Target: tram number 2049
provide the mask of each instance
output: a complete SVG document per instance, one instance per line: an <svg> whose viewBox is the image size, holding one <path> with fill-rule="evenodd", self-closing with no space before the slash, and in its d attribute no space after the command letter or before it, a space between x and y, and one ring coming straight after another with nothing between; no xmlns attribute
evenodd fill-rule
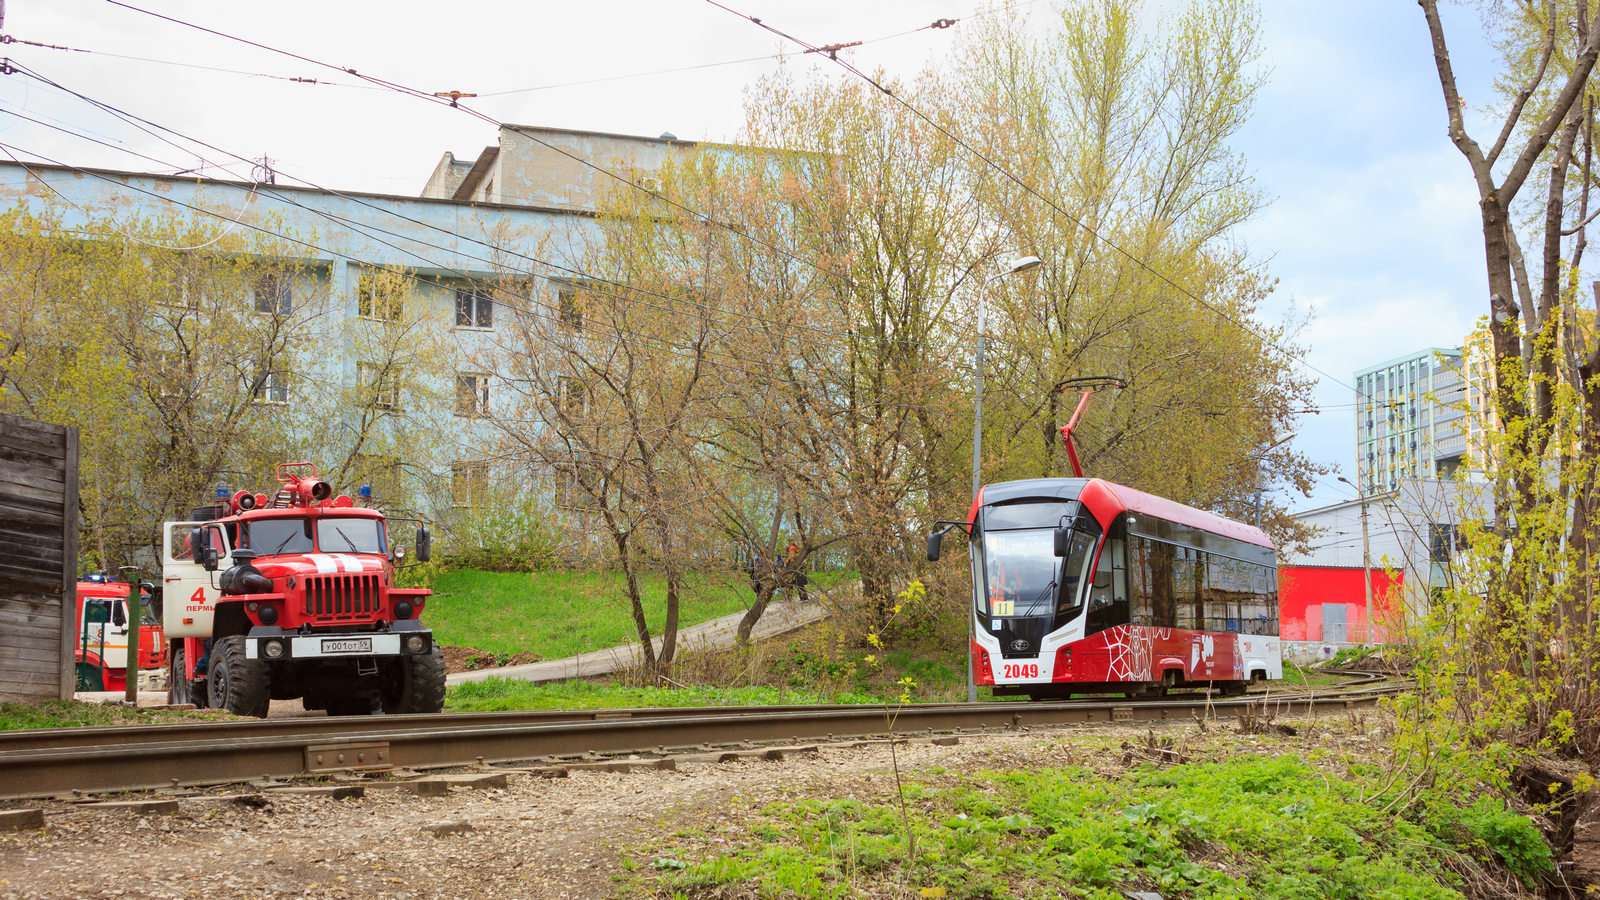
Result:
<svg viewBox="0 0 1600 900"><path fill-rule="evenodd" d="M1018 678L1037 678L1039 674L1039 666L1035 664L1004 664L1003 669L1003 678L1009 679Z"/></svg>

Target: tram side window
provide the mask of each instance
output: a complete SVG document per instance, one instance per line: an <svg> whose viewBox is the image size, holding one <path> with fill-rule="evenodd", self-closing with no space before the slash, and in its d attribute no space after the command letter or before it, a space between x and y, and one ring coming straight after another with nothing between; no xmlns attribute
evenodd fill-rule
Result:
<svg viewBox="0 0 1600 900"><path fill-rule="evenodd" d="M1196 629L1201 627L1200 618L1197 614L1198 601L1196 589L1196 578L1200 569L1197 551L1186 547L1176 547L1174 551L1173 578L1173 595L1175 606L1175 627L1185 629Z"/></svg>
<svg viewBox="0 0 1600 900"><path fill-rule="evenodd" d="M1115 526L1111 537L1106 543L1097 562L1090 591L1089 613L1084 634L1092 634L1130 622L1130 600L1127 588L1127 539L1120 525Z"/></svg>
<svg viewBox="0 0 1600 900"><path fill-rule="evenodd" d="M1174 585L1176 547L1162 542L1146 540L1150 563L1150 601L1152 609L1152 623L1158 627L1174 627L1177 615Z"/></svg>
<svg viewBox="0 0 1600 900"><path fill-rule="evenodd" d="M1267 635L1278 633L1278 600L1275 582L1275 570L1268 566L1246 565L1250 588L1241 605L1241 630L1246 633Z"/></svg>
<svg viewBox="0 0 1600 900"><path fill-rule="evenodd" d="M1135 536L1128 536L1127 541L1127 551L1129 559L1128 580L1128 588L1130 601L1130 621L1134 624L1147 626L1153 624L1153 613L1151 603L1151 579L1148 540Z"/></svg>
<svg viewBox="0 0 1600 900"><path fill-rule="evenodd" d="M1207 573L1206 617L1208 630L1234 632L1241 631L1240 610L1241 601L1251 591L1247 564L1226 557L1212 556L1209 561Z"/></svg>

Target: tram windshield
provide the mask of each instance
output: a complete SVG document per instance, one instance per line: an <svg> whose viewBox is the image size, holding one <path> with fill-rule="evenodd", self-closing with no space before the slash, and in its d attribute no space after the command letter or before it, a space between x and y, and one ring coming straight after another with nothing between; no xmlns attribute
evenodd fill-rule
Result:
<svg viewBox="0 0 1600 900"><path fill-rule="evenodd" d="M998 618L1049 616L1078 607L1089 576L1096 536L1082 531L1073 531L1070 554L1063 560L1054 555L1054 529L984 531L982 546L985 574L985 589L981 594L980 611Z"/></svg>

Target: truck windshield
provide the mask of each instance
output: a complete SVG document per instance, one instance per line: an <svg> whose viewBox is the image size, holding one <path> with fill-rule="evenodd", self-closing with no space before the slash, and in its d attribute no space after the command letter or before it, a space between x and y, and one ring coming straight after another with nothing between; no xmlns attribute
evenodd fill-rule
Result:
<svg viewBox="0 0 1600 900"><path fill-rule="evenodd" d="M263 519L240 524L239 549L252 549L262 556L311 552L314 548L311 526L308 519L301 518Z"/></svg>
<svg viewBox="0 0 1600 900"><path fill-rule="evenodd" d="M359 553L382 554L386 553L383 532L378 521L371 519L353 518L322 518L317 521L317 542L320 549L328 553Z"/></svg>

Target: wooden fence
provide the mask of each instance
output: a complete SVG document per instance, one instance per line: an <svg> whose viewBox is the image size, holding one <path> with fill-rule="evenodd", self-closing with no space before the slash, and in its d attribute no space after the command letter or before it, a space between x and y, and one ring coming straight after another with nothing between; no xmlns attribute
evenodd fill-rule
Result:
<svg viewBox="0 0 1600 900"><path fill-rule="evenodd" d="M75 627L78 509L78 430L0 414L0 701L70 700L75 684L73 641Z"/></svg>

